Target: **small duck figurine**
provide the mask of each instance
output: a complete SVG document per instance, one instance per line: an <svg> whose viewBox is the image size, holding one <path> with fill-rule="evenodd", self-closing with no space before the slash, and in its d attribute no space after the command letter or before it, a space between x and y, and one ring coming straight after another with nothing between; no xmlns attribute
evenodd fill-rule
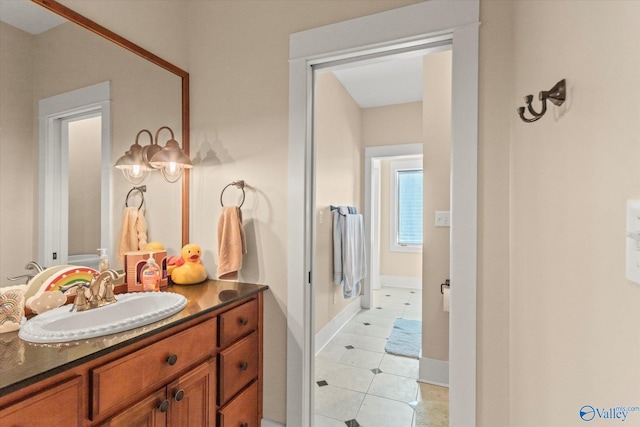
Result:
<svg viewBox="0 0 640 427"><path fill-rule="evenodd" d="M195 244L187 244L182 248L180 257L171 257L168 261L168 270L170 270L170 277L174 284L186 285L200 283L207 279L207 273L205 268L200 259L201 253L201 248Z"/></svg>

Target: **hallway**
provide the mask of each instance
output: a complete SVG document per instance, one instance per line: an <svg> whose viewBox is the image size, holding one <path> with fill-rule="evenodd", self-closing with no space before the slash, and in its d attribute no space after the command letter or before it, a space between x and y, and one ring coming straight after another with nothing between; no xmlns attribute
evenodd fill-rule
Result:
<svg viewBox="0 0 640 427"><path fill-rule="evenodd" d="M422 316L420 290L390 287L385 287L374 291L374 309L359 311L318 355L315 360L315 427L361 427L448 427L448 388L418 383L418 360L386 353L384 347L396 318L420 320Z"/></svg>

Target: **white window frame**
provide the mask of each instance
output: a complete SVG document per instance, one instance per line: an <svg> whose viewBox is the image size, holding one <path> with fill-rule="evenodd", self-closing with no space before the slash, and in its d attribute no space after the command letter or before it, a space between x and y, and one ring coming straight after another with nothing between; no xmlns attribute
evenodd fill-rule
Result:
<svg viewBox="0 0 640 427"><path fill-rule="evenodd" d="M397 236L398 234L398 220L397 216L398 208L398 187L397 172L409 170L423 170L423 164L422 159L406 159L402 160L394 160L390 162L389 173L390 180L389 215L390 222L389 226L390 234L389 239L390 251L395 252L400 252L421 253L423 245L409 244L399 244Z"/></svg>

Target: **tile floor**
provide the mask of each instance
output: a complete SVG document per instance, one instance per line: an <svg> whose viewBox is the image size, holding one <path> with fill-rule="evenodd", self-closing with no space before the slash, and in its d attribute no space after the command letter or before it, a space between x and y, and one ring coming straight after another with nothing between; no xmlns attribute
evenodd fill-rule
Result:
<svg viewBox="0 0 640 427"><path fill-rule="evenodd" d="M399 317L417 320L421 319L421 291L403 288L385 287L374 292L374 308L360 311L332 340L315 358L315 427L324 427L448 427L448 388L418 383L418 360L386 353L384 348L395 319Z"/></svg>

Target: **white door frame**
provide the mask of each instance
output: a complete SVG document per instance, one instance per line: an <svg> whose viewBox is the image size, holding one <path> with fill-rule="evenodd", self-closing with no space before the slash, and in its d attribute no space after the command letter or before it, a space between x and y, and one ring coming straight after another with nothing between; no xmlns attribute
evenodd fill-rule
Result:
<svg viewBox="0 0 640 427"><path fill-rule="evenodd" d="M101 116L101 248L107 248L107 253L112 254L111 247L111 130L110 107L110 83L108 81L40 100L38 105L39 147L39 200L38 223L39 228L38 239L38 262L42 265L48 267L67 263L68 245L68 205L68 185L66 171L68 164L68 154L62 146L62 123L69 118L84 115L97 114ZM58 255L55 261L52 256L55 251Z"/></svg>
<svg viewBox="0 0 640 427"><path fill-rule="evenodd" d="M423 154L423 144L418 142L413 144L405 144L365 147L364 180L364 205L365 209L364 222L366 246L368 251L367 258L367 269L369 273L364 281L365 286L362 297L362 308L369 308L373 307L373 286L380 280L379 267L379 247L380 241L379 230L380 216L379 205L380 201L378 196L379 190L379 169L374 167L374 161L383 158L419 155Z"/></svg>
<svg viewBox="0 0 640 427"><path fill-rule="evenodd" d="M452 85L451 222L456 226L451 228L450 381L449 421L452 427L475 427L476 411L476 277L477 229L477 157L479 0L436 2L428 1L290 35L289 170L287 344L287 426L292 427L312 425L312 370L311 285L313 200L313 164L312 121L313 65L369 54L375 54L427 44L437 38L450 38L452 45Z"/></svg>

